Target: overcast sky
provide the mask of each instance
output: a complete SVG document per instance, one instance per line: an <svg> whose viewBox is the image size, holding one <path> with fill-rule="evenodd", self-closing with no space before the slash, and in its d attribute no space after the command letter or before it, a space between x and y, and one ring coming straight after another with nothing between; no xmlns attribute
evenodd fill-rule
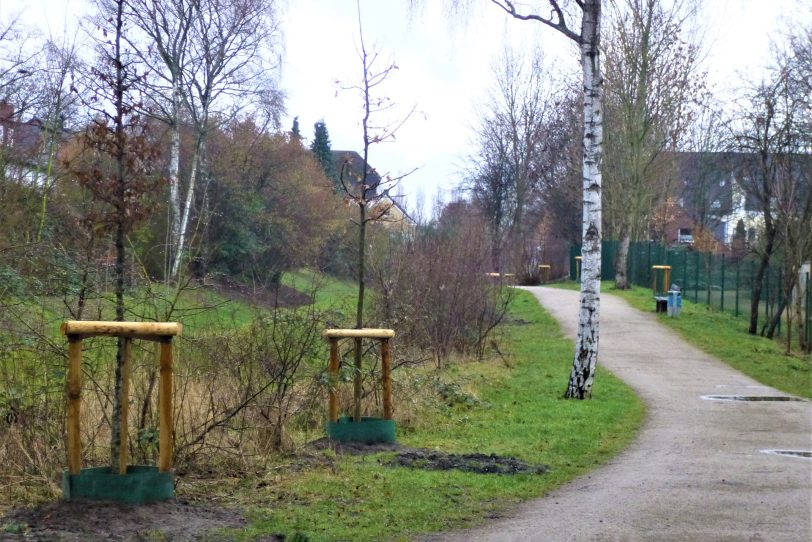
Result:
<svg viewBox="0 0 812 542"><path fill-rule="evenodd" d="M402 181L401 188L413 206L419 194L430 201L438 193L446 197L460 180L461 165L470 152L471 128L476 120L476 104L481 103L492 80L489 67L508 41L519 47L531 47L539 43L558 71L578 70L578 58L567 40L539 24L510 20L485 0L472 0L473 9L466 16L448 17L444 10L445 0L423 0L422 11L410 13L407 0L360 0L366 43L380 51L382 61L394 61L399 68L378 95L390 98L397 104L392 121L416 107L416 112L397 135L396 142L374 146L369 162L381 172L397 176L416 167L420 169ZM362 150L359 96L338 89L336 81L351 83L359 81L361 66L357 55L358 29L355 0L281 0L280 9L285 48L282 54L281 86L287 95L284 128L289 129L293 116L298 116L303 136L312 137L313 123L324 118L335 150ZM812 0L704 0L708 75L714 91L734 92L744 78L757 78L769 60L769 37L797 20L812 16ZM86 0L0 0L0 19L24 9L25 20L58 37L86 8Z"/></svg>

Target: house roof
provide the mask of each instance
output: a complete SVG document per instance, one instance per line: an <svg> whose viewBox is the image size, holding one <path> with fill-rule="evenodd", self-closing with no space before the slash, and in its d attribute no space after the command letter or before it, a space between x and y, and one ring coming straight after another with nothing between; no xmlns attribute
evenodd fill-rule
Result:
<svg viewBox="0 0 812 542"><path fill-rule="evenodd" d="M351 188L356 189L364 177L363 172L364 162L362 156L355 151L337 150L331 151L333 162L337 174L340 179L343 172L343 179L346 185ZM366 184L371 189L373 194L377 194L377 189L383 180L372 165L367 164L367 170Z"/></svg>

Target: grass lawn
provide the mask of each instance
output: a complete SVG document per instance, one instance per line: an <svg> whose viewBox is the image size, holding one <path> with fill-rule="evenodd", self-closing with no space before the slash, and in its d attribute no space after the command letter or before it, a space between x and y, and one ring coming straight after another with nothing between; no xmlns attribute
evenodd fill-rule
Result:
<svg viewBox="0 0 812 542"><path fill-rule="evenodd" d="M405 374L395 373L395 407L409 408L409 422L400 422L398 440L402 445L461 453L493 453L514 456L532 464L546 464L550 469L548 473L512 475L475 474L458 471L424 471L382 465L393 453L358 456L337 456L326 450L313 465L300 471L282 469L253 477L224 481L220 486L224 501L249 507L251 522L246 528L222 534L240 540L254 540L264 535L283 534L292 539L298 532L309 540L406 540L425 533L479 524L523 500L536 497L608 460L632 440L644 417L644 406L627 386L599 367L593 399L585 401L563 400L571 362L573 343L564 337L555 322L528 292L516 291L501 346L507 357L481 362L462 362L438 373L420 373L424 386L437 386L438 379L458 391L450 403L426 400L421 407L398 393L404 386Z"/></svg>
<svg viewBox="0 0 812 542"><path fill-rule="evenodd" d="M680 318L670 318L663 314L658 315L660 322L679 332L685 340L758 381L788 393L812 399L812 356L795 354L786 355L783 340L771 340L758 336L749 335L746 330L748 325L747 314L738 318L730 313L710 308L701 303L697 304L684 300ZM619 296L641 311L654 313L654 303L650 289L639 287L624 291L615 289L608 283L604 282L601 293ZM571 289L578 289L577 283L570 281L556 286Z"/></svg>

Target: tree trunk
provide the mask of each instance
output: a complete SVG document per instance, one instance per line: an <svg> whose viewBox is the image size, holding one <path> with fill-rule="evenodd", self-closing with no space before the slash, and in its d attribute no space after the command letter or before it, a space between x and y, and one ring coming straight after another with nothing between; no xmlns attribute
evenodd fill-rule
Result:
<svg viewBox="0 0 812 542"><path fill-rule="evenodd" d="M761 258L756 276L754 280L752 297L751 298L750 321L748 333L755 336L758 332L759 307L763 288L763 280L769 266L774 243L774 234L771 234L771 228L768 226L765 231L767 238L764 252Z"/></svg>
<svg viewBox="0 0 812 542"><path fill-rule="evenodd" d="M124 99L124 77L122 65L120 44L123 30L123 2L118 2L117 7L115 46L115 56L116 78L114 91L115 97L115 117L114 121L116 153L116 184L117 192L115 246L116 254L115 273L116 321L124 321L125 262L126 258L124 241L126 218L126 191L125 166ZM126 398L121 397L122 389L124 354L124 339L120 337L117 342L113 406L111 420L111 449L110 464L113 472L117 472L119 461L119 453L122 439L128 437L121 434L121 412L127 406Z"/></svg>
<svg viewBox="0 0 812 542"><path fill-rule="evenodd" d="M175 81L173 90L172 119L170 125L170 147L169 170L170 204L170 232L169 245L167 249L168 260L171 271L168 273L167 280L175 276L175 261L181 237L181 212L180 201L179 170L181 143L179 122L181 101L181 90L179 81Z"/></svg>
<svg viewBox="0 0 812 542"><path fill-rule="evenodd" d="M627 272L629 247L630 243L630 235L627 230L623 232L617 251L615 263L615 287L618 289L625 290L630 288Z"/></svg>
<svg viewBox="0 0 812 542"><path fill-rule="evenodd" d="M177 278L183 258L183 253L186 241L186 233L188 226L189 219L194 200L195 187L205 146L204 141L204 137L201 133L198 137L192 162L188 187L177 239L176 251L171 271L171 276L173 279Z"/></svg>
<svg viewBox="0 0 812 542"><path fill-rule="evenodd" d="M581 288L578 331L572 369L565 397L582 399L590 397L597 362L599 331L601 256L601 166L603 147L602 89L603 81L601 73L599 44L601 0L585 0L583 4L583 14L580 45L584 93L583 178L583 227Z"/></svg>
<svg viewBox="0 0 812 542"><path fill-rule="evenodd" d="M360 330L363 326L363 316L365 289L365 264L366 204L362 202L359 206L359 229L358 280L358 295L356 315L356 328ZM354 384L354 406L353 421L357 422L361 421L362 410L361 406L362 392L362 365L363 343L361 338L355 338L354 363L355 367ZM366 171L367 165L365 160L363 165Z"/></svg>

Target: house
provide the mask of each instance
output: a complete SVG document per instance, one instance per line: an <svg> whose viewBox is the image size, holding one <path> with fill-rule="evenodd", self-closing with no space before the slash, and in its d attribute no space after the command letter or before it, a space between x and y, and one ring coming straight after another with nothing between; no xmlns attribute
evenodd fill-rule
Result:
<svg viewBox="0 0 812 542"><path fill-rule="evenodd" d="M670 244L691 244L699 230L710 232L719 243L730 245L733 241L739 221L743 223L749 240L754 240L762 224L760 207L756 199L743 189L751 183L756 156L752 154L729 152L675 152L670 154L676 163L672 173L671 185L679 207L679 212L672 213L673 218L666 226L666 242Z"/></svg>
<svg viewBox="0 0 812 542"><path fill-rule="evenodd" d="M368 169L366 181L368 188L365 194L367 201L377 199L373 206L380 214L379 218L381 222L393 224L404 224L415 225L402 202L404 196L392 195L388 192L392 183L387 184L386 179L382 178L375 168L367 164ZM360 186L363 179L363 157L355 151L339 151L331 151L335 171L349 191L352 196L360 195Z"/></svg>
<svg viewBox="0 0 812 542"><path fill-rule="evenodd" d="M354 151L335 150L331 152L335 172L338 177L339 182L343 181L344 185L352 195L360 195L359 187L364 177L363 165L364 163L362 156L358 153ZM368 169L366 183L370 190L367 194L367 200L375 196L382 182L382 178L373 167L368 164L366 169Z"/></svg>
<svg viewBox="0 0 812 542"><path fill-rule="evenodd" d="M60 140L65 133L61 126L49 128L43 121L35 116L24 122L18 119L14 106L4 101L0 101L0 167L2 167L3 178L17 180L33 186L45 184L45 180L49 170L52 149L46 143L48 139L48 133L55 134Z"/></svg>

